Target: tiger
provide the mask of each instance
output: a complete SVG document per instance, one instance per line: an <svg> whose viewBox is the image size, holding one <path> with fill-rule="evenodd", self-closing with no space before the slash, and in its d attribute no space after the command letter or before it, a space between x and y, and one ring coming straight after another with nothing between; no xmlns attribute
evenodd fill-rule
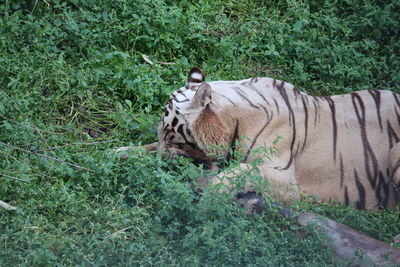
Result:
<svg viewBox="0 0 400 267"><path fill-rule="evenodd" d="M286 203L296 201L309 196L316 196L320 202L338 201L345 205L364 210L374 211L382 209L395 209L398 200L396 189L400 184L400 94L387 90L364 90L341 95L323 96L315 96L304 93L291 84L274 78L258 77L232 81L205 81L205 76L201 68L195 67L189 71L186 85L172 93L167 103L157 130L158 142L146 146L147 150L165 151L205 162L217 163L222 160L229 160L235 150L240 154L242 160L236 169L228 171L224 170L207 179L207 183L202 179L196 182L200 186L223 184L227 191L236 188L232 178L244 170L250 169L256 157L252 152L258 148L274 146L274 153L262 159L262 163L258 165L259 175L270 185L270 192L264 192ZM239 189L238 195L256 191L255 185L250 180Z"/></svg>

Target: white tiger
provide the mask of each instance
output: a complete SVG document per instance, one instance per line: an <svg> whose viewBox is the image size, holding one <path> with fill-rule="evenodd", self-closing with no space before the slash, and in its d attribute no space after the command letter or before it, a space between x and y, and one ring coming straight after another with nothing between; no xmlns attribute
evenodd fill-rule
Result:
<svg viewBox="0 0 400 267"><path fill-rule="evenodd" d="M237 81L219 81L205 82L205 76L199 68L195 67L189 73L187 85L172 93L165 110L158 129L158 142L147 146L146 149L166 150L199 160L212 162L217 160L217 156L230 157L230 151L235 149L234 144L243 143L240 150L244 159L239 168L246 169L254 158L250 152L260 146L271 146L277 138L282 137L276 145L276 152L271 159L265 159L259 167L260 173L271 185L274 197L283 200L298 200L302 194L318 196L321 201L338 200L347 205L351 205L359 209L376 210L384 208L393 209L397 203L396 185L400 184L400 147L399 143L400 131L400 95L390 91L366 90L343 95L319 97L307 95L289 83L270 78L255 78ZM223 183L230 187L236 186L229 180L235 173L226 174L223 172L210 179L213 184ZM241 193L254 191L254 187L250 182L241 189Z"/></svg>

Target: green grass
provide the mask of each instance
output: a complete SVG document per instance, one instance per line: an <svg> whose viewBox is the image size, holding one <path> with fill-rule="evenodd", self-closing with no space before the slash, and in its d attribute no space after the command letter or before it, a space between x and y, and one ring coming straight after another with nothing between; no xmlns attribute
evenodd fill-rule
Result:
<svg viewBox="0 0 400 267"><path fill-rule="evenodd" d="M236 1L171 1L51 0L7 1L0 6L0 172L0 199L20 207L16 212L0 211L0 265L157 265L271 265L334 265L331 252L322 247L317 236L301 237L296 226L284 221L273 209L262 215L248 216L234 205L228 196L216 194L197 200L191 190L191 181L200 174L188 160L163 161L159 156L137 154L122 163L110 150L119 146L144 144L155 141L157 123L169 94L184 84L188 70L193 66L200 66L205 70L208 80L241 79L253 76L267 76L285 80L312 94L322 95L343 93L361 89L377 88L399 91L400 73L400 1L307 1ZM399 211L369 213L335 205L301 203L298 208L319 213L349 225L369 235L389 243L400 230ZM76 168L69 162L94 171ZM145 61L143 55L147 55L154 65Z"/></svg>

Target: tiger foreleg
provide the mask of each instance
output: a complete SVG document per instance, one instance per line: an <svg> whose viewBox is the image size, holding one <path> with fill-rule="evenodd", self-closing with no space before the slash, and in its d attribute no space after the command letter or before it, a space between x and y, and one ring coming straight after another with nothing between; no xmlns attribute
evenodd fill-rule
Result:
<svg viewBox="0 0 400 267"><path fill-rule="evenodd" d="M141 146L134 147L130 146L120 147L113 150L118 154L119 154L121 160L124 160L128 158L130 153L130 150L137 148L141 148L145 150L145 152L148 152L157 150L158 141L153 143Z"/></svg>

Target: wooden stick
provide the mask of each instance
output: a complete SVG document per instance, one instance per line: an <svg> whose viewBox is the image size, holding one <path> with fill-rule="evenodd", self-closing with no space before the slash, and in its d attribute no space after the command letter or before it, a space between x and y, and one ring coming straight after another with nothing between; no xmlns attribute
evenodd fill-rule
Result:
<svg viewBox="0 0 400 267"><path fill-rule="evenodd" d="M5 208L3 209L10 211L15 210L18 208L16 207L11 205L5 202L0 200L0 207Z"/></svg>

